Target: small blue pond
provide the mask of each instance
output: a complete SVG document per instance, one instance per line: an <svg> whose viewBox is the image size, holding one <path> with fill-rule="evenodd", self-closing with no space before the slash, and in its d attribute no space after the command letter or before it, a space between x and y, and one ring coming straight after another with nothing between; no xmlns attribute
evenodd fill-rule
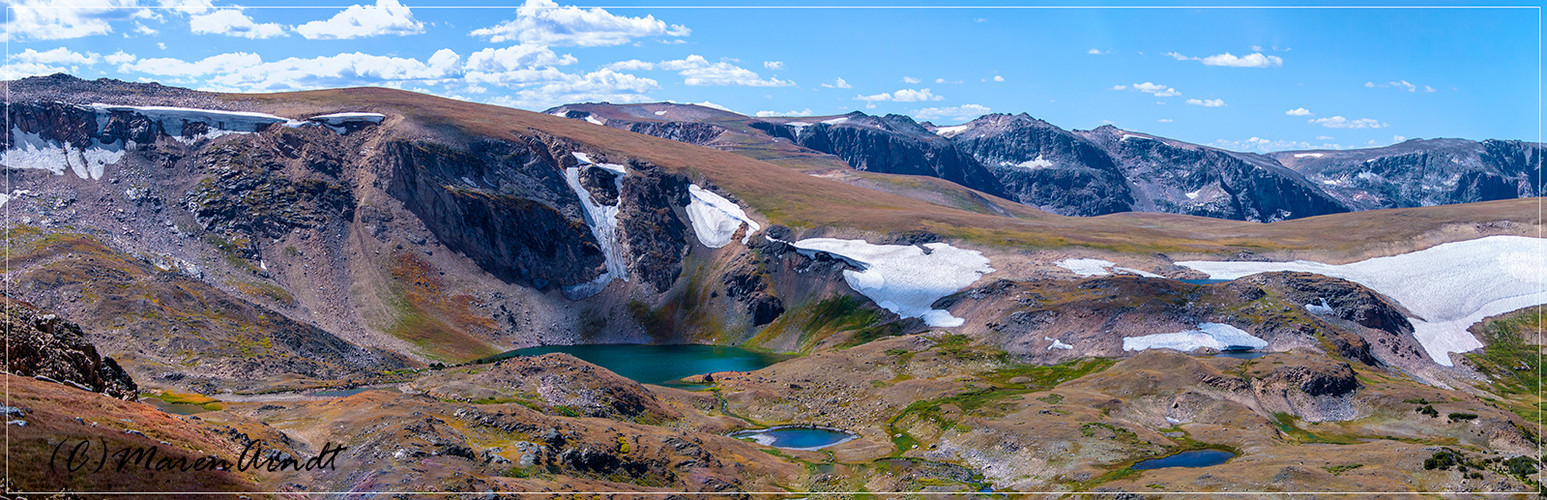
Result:
<svg viewBox="0 0 1547 500"><path fill-rule="evenodd" d="M1208 449L1187 451L1165 457L1141 461L1132 466L1132 470L1144 470L1177 467L1205 467L1223 464L1235 456L1235 454L1227 451Z"/></svg>
<svg viewBox="0 0 1547 500"><path fill-rule="evenodd" d="M567 353L583 360L606 368L622 376L641 383L672 386L683 386L676 382L682 378L724 371L753 371L790 358L789 356L766 353L731 347L705 345L593 344L594 345L547 346L515 350L479 360L478 363L491 362L517 356L533 356L558 352Z"/></svg>
<svg viewBox="0 0 1547 500"><path fill-rule="evenodd" d="M762 445L788 449L805 450L814 450L846 442L858 437L843 430L800 426L781 426L770 428L739 431L730 434L731 437L754 441Z"/></svg>
<svg viewBox="0 0 1547 500"><path fill-rule="evenodd" d="M1219 279L1181 279L1177 281L1180 281L1186 283L1202 285L1228 282L1233 280Z"/></svg>

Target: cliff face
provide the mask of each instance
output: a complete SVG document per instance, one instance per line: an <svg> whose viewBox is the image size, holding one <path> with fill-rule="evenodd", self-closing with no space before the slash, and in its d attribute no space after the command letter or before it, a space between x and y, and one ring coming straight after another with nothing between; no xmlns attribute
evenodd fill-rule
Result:
<svg viewBox="0 0 1547 500"><path fill-rule="evenodd" d="M7 371L15 375L45 377L55 381L120 399L133 400L138 399L137 386L131 377L110 357L100 356L94 346L87 341L80 327L53 314L44 313L23 302L0 296L0 320L6 333Z"/></svg>
<svg viewBox="0 0 1547 500"><path fill-rule="evenodd" d="M963 126L966 130L949 134L951 142L989 168L999 179L1013 199L1054 213L1089 216L1134 210L1133 194L1120 169L1106 152L1083 138L1024 114L1017 115L985 115Z"/></svg>
<svg viewBox="0 0 1547 500"><path fill-rule="evenodd" d="M1459 139L1415 139L1383 148L1337 151L1289 151L1272 154L1275 158L1319 184L1329 193L1356 209L1396 208L1425 206L1541 196L1541 144L1518 141L1485 140L1481 142Z"/></svg>

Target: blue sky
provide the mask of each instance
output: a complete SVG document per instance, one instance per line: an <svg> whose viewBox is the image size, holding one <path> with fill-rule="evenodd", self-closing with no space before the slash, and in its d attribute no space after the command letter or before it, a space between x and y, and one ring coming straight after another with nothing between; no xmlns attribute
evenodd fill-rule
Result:
<svg viewBox="0 0 1547 500"><path fill-rule="evenodd" d="M857 8L674 8L623 0L601 4L477 2L440 3L388 0L297 8L302 2L227 2L204 0L25 0L9 2L4 36L8 56L0 75L7 79L64 71L86 78L111 77L220 91L265 92L348 86L387 86L533 110L576 101L649 102L709 102L744 114L825 115L854 111L906 114L938 124L956 124L987 112L1026 113L1066 128L1087 129L1110 123L1122 128L1244 151L1377 146L1417 137L1538 139L1540 109L1540 9L1428 8L1325 9Z"/></svg>

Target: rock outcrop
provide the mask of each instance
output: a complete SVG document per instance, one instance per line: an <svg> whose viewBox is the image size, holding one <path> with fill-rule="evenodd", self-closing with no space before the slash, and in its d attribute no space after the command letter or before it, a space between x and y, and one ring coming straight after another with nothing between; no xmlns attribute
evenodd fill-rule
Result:
<svg viewBox="0 0 1547 500"><path fill-rule="evenodd" d="M0 320L3 324L7 357L6 370L15 375L39 377L117 398L131 401L138 398L136 382L111 358L100 356L94 346L88 342L80 327L55 315L38 311L29 304L0 295Z"/></svg>

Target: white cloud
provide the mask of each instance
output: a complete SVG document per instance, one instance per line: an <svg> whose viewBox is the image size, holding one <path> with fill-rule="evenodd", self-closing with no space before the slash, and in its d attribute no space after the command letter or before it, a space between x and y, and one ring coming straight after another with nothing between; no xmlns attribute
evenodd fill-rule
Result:
<svg viewBox="0 0 1547 500"><path fill-rule="evenodd" d="M991 79L995 82L1004 82L1005 80L1002 76L998 75L996 75Z"/></svg>
<svg viewBox="0 0 1547 500"><path fill-rule="evenodd" d="M412 35L424 32L424 24L415 20L409 8L394 0L377 0L374 5L353 5L326 20L309 22L295 27L295 32L308 39L347 39L387 35Z"/></svg>
<svg viewBox="0 0 1547 500"><path fill-rule="evenodd" d="M1332 136L1321 135L1316 137L1317 140L1332 140L1335 138Z"/></svg>
<svg viewBox="0 0 1547 500"><path fill-rule="evenodd" d="M1158 122L1163 123L1171 123L1175 121L1173 119L1165 118L1163 118L1163 119L1159 119Z"/></svg>
<svg viewBox="0 0 1547 500"><path fill-rule="evenodd" d="M1307 122L1329 128L1343 128L1352 129L1375 128L1385 128L1387 124L1374 119L1364 118L1350 120L1342 116L1334 116L1332 117L1311 119Z"/></svg>
<svg viewBox="0 0 1547 500"><path fill-rule="evenodd" d="M806 109L795 111L786 111L782 112L772 111L758 111L755 116L762 117L775 117L780 116L799 117L810 116L814 114L810 108L804 108Z"/></svg>
<svg viewBox="0 0 1547 500"><path fill-rule="evenodd" d="M1225 102L1221 99L1199 99L1193 98L1186 100L1186 104L1213 108L1216 107L1222 107L1226 106Z"/></svg>
<svg viewBox="0 0 1547 500"><path fill-rule="evenodd" d="M1096 48L1092 48L1087 51L1088 54L1093 55L1101 55L1106 53Z"/></svg>
<svg viewBox="0 0 1547 500"><path fill-rule="evenodd" d="M1286 111L1284 115L1293 116L1312 116L1314 113L1303 107L1292 109Z"/></svg>
<svg viewBox="0 0 1547 500"><path fill-rule="evenodd" d="M228 73L255 66L262 63L261 57L252 53L238 52L212 56L196 61L188 61L172 58L153 58L141 59L131 64L121 64L118 71L141 73L158 76L175 77L184 77Z"/></svg>
<svg viewBox="0 0 1547 500"><path fill-rule="evenodd" d="M151 10L141 7L136 0L106 0L91 2L63 2L55 0L21 0L8 2L8 19L0 36L0 41L17 40L44 40L67 39L104 35L113 32L112 23L134 19L146 19L156 16Z"/></svg>
<svg viewBox="0 0 1547 500"><path fill-rule="evenodd" d="M132 62L137 58L135 55L126 53L120 50L112 54L103 57L103 60L107 63L115 65L120 65Z"/></svg>
<svg viewBox="0 0 1547 500"><path fill-rule="evenodd" d="M911 102L934 101L943 100L943 96L934 95L928 87L923 89L901 89L894 92L887 92L871 95L860 95L854 99L869 102L891 101L898 102Z"/></svg>
<svg viewBox="0 0 1547 500"><path fill-rule="evenodd" d="M547 66L567 65L576 63L577 59L570 54L558 55L546 47L525 45L516 45L500 49L486 48L468 55L464 67L470 80L484 82L499 81L498 74L517 70L532 69ZM447 51L436 53L444 57L456 57L455 52ZM442 66L452 66L456 61L442 62ZM431 60L432 65L436 64L433 56Z"/></svg>
<svg viewBox="0 0 1547 500"><path fill-rule="evenodd" d="M833 83L822 83L821 86L825 88L829 88L848 89L853 87L841 77L836 79Z"/></svg>
<svg viewBox="0 0 1547 500"><path fill-rule="evenodd" d="M157 42L157 44L158 48L162 50L166 50L166 46L164 42Z"/></svg>
<svg viewBox="0 0 1547 500"><path fill-rule="evenodd" d="M1283 62L1281 57L1270 55L1265 55L1259 52L1255 52L1242 56L1236 56L1228 52L1205 57L1191 57L1175 52L1167 52L1166 55L1180 61L1195 60L1207 65L1214 66L1250 68L1264 68L1281 66Z"/></svg>
<svg viewBox="0 0 1547 500"><path fill-rule="evenodd" d="M1151 94L1157 97L1164 97L1179 96L1182 94L1174 88L1163 85L1150 82L1136 83L1131 85L1132 89L1137 91ZM1117 85L1112 88L1114 90L1125 90L1131 86Z"/></svg>
<svg viewBox="0 0 1547 500"><path fill-rule="evenodd" d="M794 85L794 82L771 77L766 79L761 78L757 73L724 61L712 63L700 55L690 55L685 58L654 63L636 60L620 61L608 65L607 69L622 70L660 70L677 71L684 79L684 84L692 86L742 86L769 87Z"/></svg>
<svg viewBox="0 0 1547 500"><path fill-rule="evenodd" d="M909 76L905 76L901 78L902 83L911 84L917 84L922 83L920 79Z"/></svg>
<svg viewBox="0 0 1547 500"><path fill-rule="evenodd" d="M223 9L204 14L192 15L189 21L190 31L195 34L214 34L253 39L262 39L285 36L285 28L278 23L258 23L237 9Z"/></svg>
<svg viewBox="0 0 1547 500"><path fill-rule="evenodd" d="M74 52L64 47L61 47L41 52L30 48L18 53L9 54L10 60L18 62L52 64L80 65L88 65L97 63L101 57L97 54L89 52L80 53Z"/></svg>
<svg viewBox="0 0 1547 500"><path fill-rule="evenodd" d="M491 27L473 30L469 35L488 38L492 42L510 42L554 46L578 46L589 47L623 45L637 38L657 36L685 37L692 31L681 25L670 25L649 15L642 17L616 16L601 8L585 10L575 6L561 7L553 0L528 0L516 11L516 18Z"/></svg>
<svg viewBox="0 0 1547 500"><path fill-rule="evenodd" d="M736 113L736 112L725 106L721 105L708 101L694 103L692 102L688 103L690 104L707 107L727 112Z"/></svg>
<svg viewBox="0 0 1547 500"><path fill-rule="evenodd" d="M0 65L0 79L11 80L34 76L44 76L64 72L68 72L67 68L40 63L31 63L22 62Z"/></svg>
<svg viewBox="0 0 1547 500"><path fill-rule="evenodd" d="M1393 143L1399 143L1407 140L1408 139L1404 136L1400 135L1394 135L1392 139Z"/></svg>
<svg viewBox="0 0 1547 500"><path fill-rule="evenodd" d="M944 78L937 78L933 81L937 84L960 84L964 82L961 80L948 80Z"/></svg>
<svg viewBox="0 0 1547 500"><path fill-rule="evenodd" d="M929 120L947 118L962 121L966 121L988 113L991 111L989 107L976 104L964 104L966 105L947 107L928 107L917 110L912 115L920 120Z"/></svg>
<svg viewBox="0 0 1547 500"><path fill-rule="evenodd" d="M1402 79L1397 81L1391 81L1384 84L1377 84L1373 82L1366 82L1364 86L1367 88L1393 88L1411 93L1415 93L1421 91L1428 93L1436 92L1435 88L1431 86L1425 85L1421 87L1415 84Z"/></svg>
<svg viewBox="0 0 1547 500"><path fill-rule="evenodd" d="M782 70L785 65L783 61L764 61L762 66L766 69L771 70Z"/></svg>

